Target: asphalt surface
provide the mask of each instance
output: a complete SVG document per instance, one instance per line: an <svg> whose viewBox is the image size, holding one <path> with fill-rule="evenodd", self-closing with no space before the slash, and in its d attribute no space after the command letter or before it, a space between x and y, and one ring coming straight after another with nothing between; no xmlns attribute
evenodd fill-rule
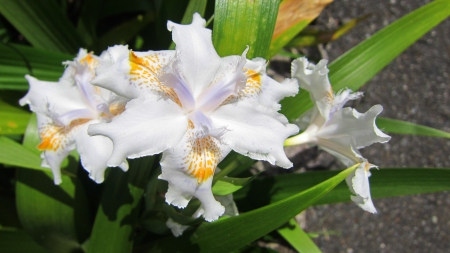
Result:
<svg viewBox="0 0 450 253"><path fill-rule="evenodd" d="M320 234L315 241L323 252L450 252L450 192L435 193L373 200L378 212L374 215L363 211L352 203L321 206L310 208L305 212L302 224L307 232ZM372 105L381 104L384 108L382 117L404 120L450 132L449 78L450 74L450 19L447 19L429 32L404 52L362 88L364 97L352 105L360 112L366 112ZM331 29L354 18L368 14L372 15L341 38L324 46L322 51L331 61L393 21L429 2L422 0L410 0L406 1L392 0L375 1L367 0L336 0L325 9L315 23L320 29ZM384 168L393 167L450 167L450 140L437 138L400 135L392 135L391 141L387 144L373 145L362 150L363 155L372 163ZM296 156L298 166L303 166L301 170L318 169L328 166L338 167L332 157L319 151L311 151L305 154ZM314 48L305 50L313 57L317 57L320 51ZM305 156L315 156L315 161L305 162Z"/></svg>

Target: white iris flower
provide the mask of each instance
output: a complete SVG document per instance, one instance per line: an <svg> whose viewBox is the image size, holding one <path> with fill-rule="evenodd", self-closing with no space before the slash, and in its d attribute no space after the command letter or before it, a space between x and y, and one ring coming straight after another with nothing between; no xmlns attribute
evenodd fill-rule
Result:
<svg viewBox="0 0 450 253"><path fill-rule="evenodd" d="M162 51L134 52L124 46L116 46L108 49L111 58L102 62L97 69L97 76L92 83L131 99L124 112L107 123L91 125L88 130L91 135L101 135L109 137L115 143L108 165L116 166L125 162L126 158L135 158L164 152L161 162L162 174L158 177L169 182L169 188L166 194L166 202L181 208L185 207L194 195L202 202L200 213L208 221L213 221L223 214L225 209L214 197L211 191L212 178L220 161L232 150L255 159L268 161L285 168L293 166L283 151L284 139L298 132L298 127L289 123L285 117L277 112L280 108L278 101L287 96L294 96L298 91L297 80L289 80L279 83L268 77L265 72L266 62L262 59L246 60L246 49L241 56L220 57L215 50L211 38L211 30L205 28L205 20L195 13L192 24L181 25L168 21L168 27L176 44L176 51Z"/></svg>
<svg viewBox="0 0 450 253"><path fill-rule="evenodd" d="M42 166L51 168L54 176L55 185L61 182L60 166L63 161L75 147L79 153L83 167L90 173L90 177L98 183L104 181L104 172L106 168L106 162L110 156L113 149L111 140L103 136L90 137L87 133L87 129L90 124L109 121L124 110L127 99L116 95L110 91L91 85L90 81L95 75L94 69L97 65L100 58L87 52L81 48L77 57L72 61L65 62L67 67L63 75L58 82L50 82L42 81L30 76L26 76L30 86L28 93L20 101L21 105L29 104L31 110L37 114L38 128L41 141L38 147L42 152L43 161ZM126 161L118 165L125 171L128 167ZM108 54L101 57L108 57Z"/></svg>
<svg viewBox="0 0 450 253"><path fill-rule="evenodd" d="M390 136L386 135L376 126L375 121L376 117L382 112L382 105L376 105L371 108L365 113L361 113L350 107L342 108L347 101L355 99L363 94L359 92L353 93L348 89L343 90L336 94L333 93L328 77L327 60L322 60L316 65L309 63L306 58L300 58L292 62L292 76L298 80L300 87L310 92L311 100L315 103L311 113L299 120L309 121L305 131L298 135L286 140L285 145L289 146L294 145L305 144L316 145L339 158L345 165L350 166L357 163L362 163L346 180L353 195L352 200L365 210L375 214L376 210L371 200L369 182L368 178L370 175L369 169L377 166L368 163L362 156L358 150L359 149L377 142L384 143L390 140Z"/></svg>

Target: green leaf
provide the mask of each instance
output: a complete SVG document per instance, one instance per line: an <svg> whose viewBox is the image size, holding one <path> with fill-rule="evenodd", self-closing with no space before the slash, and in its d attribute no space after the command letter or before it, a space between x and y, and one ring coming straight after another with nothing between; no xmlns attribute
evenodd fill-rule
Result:
<svg viewBox="0 0 450 253"><path fill-rule="evenodd" d="M0 248L2 252L13 253L50 253L46 250L40 246L28 235L23 231L0 231Z"/></svg>
<svg viewBox="0 0 450 253"><path fill-rule="evenodd" d="M326 194L348 176L358 166L355 165L327 180L304 191L299 192L279 201L252 211L244 213L238 216L220 219L211 223L204 223L200 226L190 235L187 234L178 239L168 238L162 240L154 243L144 250L141 248L138 252L154 252L157 250L164 250L167 252L229 252L240 248L268 233L276 229L293 217L311 205ZM265 196L264 191L258 194Z"/></svg>
<svg viewBox="0 0 450 253"><path fill-rule="evenodd" d="M98 209L87 252L94 253L122 253L131 252L134 240L134 229L137 222L137 216L139 212L139 203L141 203L141 198L144 193L154 159L154 156L135 159L130 162L130 168L126 173L117 168L110 169L109 175L105 181L104 190L102 194L102 198Z"/></svg>
<svg viewBox="0 0 450 253"><path fill-rule="evenodd" d="M41 80L52 81L56 81L61 77L64 70L63 61L70 60L75 56L52 52L14 44L0 44L0 89L28 90L28 81L23 77L27 74L31 75Z"/></svg>
<svg viewBox="0 0 450 253"><path fill-rule="evenodd" d="M398 134L407 134L436 137L450 138L450 133L429 127L424 126L404 121L392 119L384 118L377 118L376 122L378 127L384 131L384 132Z"/></svg>
<svg viewBox="0 0 450 253"><path fill-rule="evenodd" d="M370 185L372 198L381 198L442 191L450 190L450 169L412 168L383 168L378 170L374 169L371 170ZM272 177L258 178L254 179L251 183L233 194L240 211L251 210L281 200L306 189L328 178L335 176L340 171L322 171L320 172L310 172L298 174L293 174L279 175ZM347 185L343 182L314 204L314 205L344 202L350 201L350 192Z"/></svg>
<svg viewBox="0 0 450 253"><path fill-rule="evenodd" d="M0 5L0 12L34 47L51 51L69 53L76 53L80 47L86 46L85 44L68 18L68 17L55 1L51 0L31 1L1 0Z"/></svg>
<svg viewBox="0 0 450 253"><path fill-rule="evenodd" d="M39 155L29 149L14 141L4 136L0 136L0 163L12 166L16 166L31 169L41 170L45 171L49 171L49 168L44 168L40 166L42 160Z"/></svg>
<svg viewBox="0 0 450 253"><path fill-rule="evenodd" d="M3 102L0 99L0 134L22 134L24 133L30 117L30 113L22 110Z"/></svg>
<svg viewBox="0 0 450 253"><path fill-rule="evenodd" d="M320 253L322 252L311 239L309 235L299 226L295 219L291 219L288 223L277 230L278 233L296 250L301 253Z"/></svg>
<svg viewBox="0 0 450 253"><path fill-rule="evenodd" d="M294 0L285 0L281 2L272 39L267 57L269 59L275 55L279 51L288 43L314 19L319 15L325 6L329 4L333 0L322 1Z"/></svg>
<svg viewBox="0 0 450 253"><path fill-rule="evenodd" d="M255 178L257 176L252 176L254 177L244 178L236 178L224 177L220 179L213 185L212 190L213 194L222 196L230 194L240 189L245 185Z"/></svg>
<svg viewBox="0 0 450 253"><path fill-rule="evenodd" d="M408 14L386 27L347 52L332 63L329 67L329 77L335 91L348 87L353 90L357 90L383 68L408 47L423 35L450 15L450 1L446 0L436 0ZM289 120L293 121L312 107L308 92L302 90L297 96L286 98L282 101L282 113L287 116Z"/></svg>
<svg viewBox="0 0 450 253"><path fill-rule="evenodd" d="M213 36L213 42L216 50L220 56L237 55L241 55L247 46L250 47L246 57L250 59L257 57L266 57L269 48L275 25L280 1L276 0L235 1L217 0L215 4Z"/></svg>
<svg viewBox="0 0 450 253"><path fill-rule="evenodd" d="M52 173L49 170L43 171L19 169L17 174L16 191L16 199L19 218L25 230L42 246L52 252L65 253L82 252L81 243L88 238L90 230L90 218L85 191L83 187L77 178L62 175L62 182L59 186L54 184ZM39 140L36 130L37 126L35 117L33 117L25 134L24 145L26 147L34 148L37 144ZM73 158L69 165L70 169L77 170L78 161Z"/></svg>

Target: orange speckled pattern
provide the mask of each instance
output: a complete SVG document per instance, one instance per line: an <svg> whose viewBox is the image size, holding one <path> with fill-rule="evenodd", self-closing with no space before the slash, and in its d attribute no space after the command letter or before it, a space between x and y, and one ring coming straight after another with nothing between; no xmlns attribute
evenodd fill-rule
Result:
<svg viewBox="0 0 450 253"><path fill-rule="evenodd" d="M45 126L40 129L40 133L41 143L37 147L41 151L48 150L56 151L61 148L64 148L67 144L67 134L75 128L91 120L89 119L78 119L71 122L69 126L59 126L54 124L50 124Z"/></svg>
<svg viewBox="0 0 450 253"><path fill-rule="evenodd" d="M242 96L251 96L258 95L261 91L261 73L255 72L254 70L248 69L244 69L247 79L245 88L241 91L239 95Z"/></svg>
<svg viewBox="0 0 450 253"><path fill-rule="evenodd" d="M120 114L125 111L125 104L113 104L109 105L109 110L112 115L116 116Z"/></svg>
<svg viewBox="0 0 450 253"><path fill-rule="evenodd" d="M180 101L176 93L172 88L161 85L161 83L158 78L158 76L164 74L162 68L168 64L168 60L164 57L160 57L156 52L151 55L146 56L142 57L137 56L134 52L130 51L129 55L130 71L130 83L141 89L152 89L160 92L165 95L171 99L180 106L182 106Z"/></svg>
<svg viewBox="0 0 450 253"><path fill-rule="evenodd" d="M201 184L209 178L213 176L216 168L221 159L221 154L218 141L214 138L210 136L199 138L195 138L192 130L194 126L190 120L189 123L188 138L192 141L189 141L186 147L187 155L183 158L186 170L189 174L197 179L198 184Z"/></svg>
<svg viewBox="0 0 450 253"><path fill-rule="evenodd" d="M85 57L78 61L82 64L86 64L89 68L89 70L94 71L95 67L97 67L98 63L98 60L93 57L92 56L93 53L92 52L88 54Z"/></svg>

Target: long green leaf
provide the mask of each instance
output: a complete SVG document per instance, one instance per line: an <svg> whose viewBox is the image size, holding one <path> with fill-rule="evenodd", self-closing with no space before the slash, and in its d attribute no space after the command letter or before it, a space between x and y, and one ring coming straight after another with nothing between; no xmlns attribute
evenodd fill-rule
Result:
<svg viewBox="0 0 450 253"><path fill-rule="evenodd" d="M30 113L12 106L1 101L0 102L0 134L23 134L25 130L28 123L30 117Z"/></svg>
<svg viewBox="0 0 450 253"><path fill-rule="evenodd" d="M404 121L385 118L377 118L376 122L378 127L384 131L388 133L401 134L408 134L426 136L446 138L450 138L450 133L440 130L412 123Z"/></svg>
<svg viewBox="0 0 450 253"><path fill-rule="evenodd" d="M157 250L169 252L230 252L240 248L268 233L276 229L293 217L311 205L331 190L349 175L358 166L355 165L327 180L304 191L299 192L279 201L258 209L247 212L237 216L223 219L210 223L204 223L195 230L193 234L183 236L179 239L168 238L155 243L148 248L139 250L138 252L156 252ZM265 192L259 192L263 196Z"/></svg>
<svg viewBox="0 0 450 253"><path fill-rule="evenodd" d="M76 53L80 47L86 46L85 44L63 10L58 5L56 1L50 0L33 1L19 0L0 0L0 12L8 21L12 23L15 28L22 33L25 37L34 47L51 51L57 51L67 53Z"/></svg>
<svg viewBox="0 0 450 253"><path fill-rule="evenodd" d="M383 168L378 170L372 168L371 172L370 183L372 198L381 198L442 191L450 190L450 169L443 169L421 168L414 169L410 168ZM278 175L273 177L259 178L254 179L251 183L233 194L238 206L240 211L250 210L281 200L306 189L318 183L339 173L339 171L322 171L320 172L310 172L298 174ZM350 192L346 183L341 183L326 195L315 203L314 205L344 202L350 201Z"/></svg>
<svg viewBox="0 0 450 253"><path fill-rule="evenodd" d="M130 162L130 169L125 173L118 168L113 168L109 173L107 180L105 180L105 186L100 204L95 220L87 252L92 253L124 253L131 252L134 240L134 230L137 220L137 216L139 212L139 203L141 203L141 198L145 191L147 180L149 177L154 158L153 156L136 159Z"/></svg>
<svg viewBox="0 0 450 253"><path fill-rule="evenodd" d="M234 1L218 0L216 2L214 16L213 42L217 52L220 56L237 55L241 55L247 46L250 46L247 58L251 59L255 57L266 57L275 26L280 0Z"/></svg>
<svg viewBox="0 0 450 253"><path fill-rule="evenodd" d="M276 231L296 250L301 253L320 253L322 252L311 239L307 233L299 226L295 219L291 219L289 222Z"/></svg>
<svg viewBox="0 0 450 253"><path fill-rule="evenodd" d="M329 67L330 70L329 77L335 91L348 87L353 90L357 90L383 68L408 47L427 32L450 15L450 1L446 0L436 0L408 14L386 27L347 52L332 63ZM282 108L281 112L287 116L291 121L296 119L312 107L312 103L307 92L302 90L297 96L286 98L282 101Z"/></svg>
<svg viewBox="0 0 450 253"><path fill-rule="evenodd" d="M10 44L0 44L0 89L28 90L28 83L24 77L27 74L31 75L41 80L52 81L56 81L61 77L64 70L63 62L67 60L73 59L74 56L70 55L46 51L25 46Z"/></svg>
<svg viewBox="0 0 450 253"><path fill-rule="evenodd" d="M30 150L18 143L4 136L0 136L0 163L6 164L12 166L16 166L31 169L41 170L48 171L49 169L40 167L42 160L38 154Z"/></svg>
<svg viewBox="0 0 450 253"><path fill-rule="evenodd" d="M86 240L89 234L89 224L90 218L85 191L78 179L64 175L62 177L62 183L59 185L54 185L52 173L48 171L41 171L20 169L17 174L16 193L17 211L21 222L25 230L41 245L52 252L65 253L82 252L81 244ZM39 140L36 129L37 125L35 117L33 117L26 132L24 142L24 147L34 148L37 144ZM78 163L75 159L69 164L72 170L76 170ZM39 152L36 148L34 152L37 154Z"/></svg>

